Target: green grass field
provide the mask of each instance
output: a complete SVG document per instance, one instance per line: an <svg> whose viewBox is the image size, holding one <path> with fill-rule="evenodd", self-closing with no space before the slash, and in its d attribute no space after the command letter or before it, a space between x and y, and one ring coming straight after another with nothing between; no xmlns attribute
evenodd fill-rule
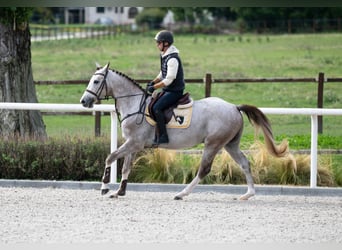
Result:
<svg viewBox="0 0 342 250"><path fill-rule="evenodd" d="M317 34L295 35L206 35L179 35L175 34L175 45L179 48L184 66L185 78L201 78L207 73L212 73L214 78L239 77L315 77L319 72L323 72L329 77L341 77L340 69L342 65L342 45L341 40L342 34ZM159 67L159 55L153 39L155 33L146 33L139 35L122 34L112 39L78 39L32 43L32 55L34 75L36 80L78 79L88 79L94 69L95 61L104 64L110 61L112 67L129 75L134 78L150 78L155 76Z"/></svg>
<svg viewBox="0 0 342 250"><path fill-rule="evenodd" d="M180 51L184 67L186 78L197 78L202 79L206 73L211 73L214 79L246 77L252 78L261 77L317 77L319 72L324 72L326 77L341 77L342 57L342 34L276 35L256 35L252 34L240 35L175 35L175 44ZM152 79L159 71L159 55L153 39L154 32L136 35L120 34L114 38L108 39L104 38L97 40L84 39L38 42L31 43L34 80L66 80L89 79L95 70L95 61L103 65L109 61L112 67L136 79ZM238 104L246 103L262 107L299 107L315 108L317 100L317 83L243 83L217 84L213 83L212 96L218 96L230 102ZM90 116L43 116L49 136L59 136L65 134L71 134L94 135L94 118ZM276 138L293 138L310 135L310 116L289 116L271 115L270 117ZM50 86L36 86L39 102L46 103L78 103L86 85L66 85ZM325 116L323 122L323 137L328 137L333 148L341 148L342 134L342 116L331 117ZM332 83L326 82L324 88L324 108L341 108L342 94L342 83ZM204 97L204 86L201 82L197 84L187 84L187 89L196 100ZM110 123L109 115L102 118L102 130L105 135L109 135ZM252 126L246 121L244 134L247 141L253 137L254 131ZM112 99L102 103L113 103Z"/></svg>

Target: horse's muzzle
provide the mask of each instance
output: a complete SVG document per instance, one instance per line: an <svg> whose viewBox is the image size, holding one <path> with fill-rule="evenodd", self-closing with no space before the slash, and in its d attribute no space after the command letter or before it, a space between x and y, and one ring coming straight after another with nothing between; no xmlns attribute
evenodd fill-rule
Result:
<svg viewBox="0 0 342 250"><path fill-rule="evenodd" d="M91 108L95 105L93 105L94 103L94 99L86 96L84 97L82 97L80 101L80 103L81 103L83 107L90 108Z"/></svg>

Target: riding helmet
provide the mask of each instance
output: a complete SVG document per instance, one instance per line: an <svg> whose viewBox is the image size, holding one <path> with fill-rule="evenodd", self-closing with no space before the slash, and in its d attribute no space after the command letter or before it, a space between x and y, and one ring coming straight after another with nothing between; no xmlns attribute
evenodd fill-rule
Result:
<svg viewBox="0 0 342 250"><path fill-rule="evenodd" d="M171 45L174 42L173 35L170 31L165 30L161 30L163 31L158 32L155 37L155 40L158 42L167 42Z"/></svg>

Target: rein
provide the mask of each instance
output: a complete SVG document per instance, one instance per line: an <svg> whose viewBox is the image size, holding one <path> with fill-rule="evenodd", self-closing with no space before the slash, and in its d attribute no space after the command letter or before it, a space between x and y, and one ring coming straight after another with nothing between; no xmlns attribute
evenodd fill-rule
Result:
<svg viewBox="0 0 342 250"><path fill-rule="evenodd" d="M146 105L146 101L148 97L149 96L145 93L141 93L143 94L137 94L124 96L114 97L115 103L115 108L117 105L116 106L117 99L127 97L142 95L139 106L139 110L135 112L128 114L122 119L118 115L118 119L120 123L120 124L125 120L130 117L136 115L141 114L143 115L140 121L135 123L138 125L140 125L143 121L145 115L149 116L149 115L145 113ZM116 110L117 114L120 114L117 109Z"/></svg>

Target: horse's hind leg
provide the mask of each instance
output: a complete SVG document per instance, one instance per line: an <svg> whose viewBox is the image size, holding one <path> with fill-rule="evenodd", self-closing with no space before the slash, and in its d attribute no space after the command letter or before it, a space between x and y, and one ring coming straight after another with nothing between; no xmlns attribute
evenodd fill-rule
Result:
<svg viewBox="0 0 342 250"><path fill-rule="evenodd" d="M193 190L198 183L210 172L213 161L220 147L210 148L209 150L207 146L206 146L202 157L201 164L197 173L197 174L193 180L180 192L173 198L176 200L180 200L185 196L189 195Z"/></svg>
<svg viewBox="0 0 342 250"><path fill-rule="evenodd" d="M240 200L247 200L251 197L255 195L255 192L254 183L250 168L250 164L248 160L239 147L239 139L237 139L229 143L224 147L225 149L231 156L240 166L244 172L246 177L246 181L248 186L248 189L246 193L240 197Z"/></svg>

